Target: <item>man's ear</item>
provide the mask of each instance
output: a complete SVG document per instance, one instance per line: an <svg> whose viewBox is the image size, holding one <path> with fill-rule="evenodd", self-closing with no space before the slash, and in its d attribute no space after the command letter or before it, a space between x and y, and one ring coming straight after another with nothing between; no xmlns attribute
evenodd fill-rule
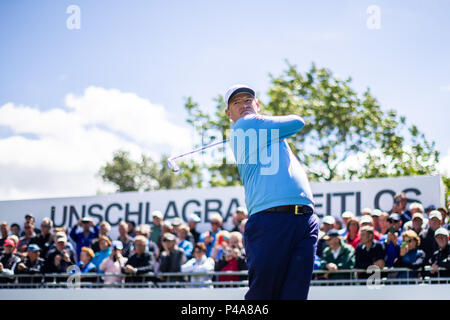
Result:
<svg viewBox="0 0 450 320"><path fill-rule="evenodd" d="M230 111L228 107L225 111L228 118L230 119Z"/></svg>

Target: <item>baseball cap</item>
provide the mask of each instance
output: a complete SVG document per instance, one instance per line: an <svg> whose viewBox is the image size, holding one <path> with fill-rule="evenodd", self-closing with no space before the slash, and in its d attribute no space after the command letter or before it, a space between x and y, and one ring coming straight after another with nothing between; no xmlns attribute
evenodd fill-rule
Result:
<svg viewBox="0 0 450 320"><path fill-rule="evenodd" d="M3 245L4 247L6 246L10 246L15 247L15 244L13 240L8 238L8 239L5 240Z"/></svg>
<svg viewBox="0 0 450 320"><path fill-rule="evenodd" d="M360 220L360 225L365 224L363 223L368 223L372 224L373 222L373 220L371 216L369 215L363 215Z"/></svg>
<svg viewBox="0 0 450 320"><path fill-rule="evenodd" d="M367 207L363 209L362 212L365 212L371 214L372 212L373 211L369 208Z"/></svg>
<svg viewBox="0 0 450 320"><path fill-rule="evenodd" d="M332 237L338 237L339 235L339 231L336 229L332 229L327 232L327 234L322 238L325 240L327 240L331 238Z"/></svg>
<svg viewBox="0 0 450 320"><path fill-rule="evenodd" d="M397 222L401 221L401 219L399 215L400 214L394 213L392 213L387 220L389 221L393 221Z"/></svg>
<svg viewBox="0 0 450 320"><path fill-rule="evenodd" d="M423 216L424 215L419 212L417 212L413 214L412 219L413 221L415 218L419 218L423 221L424 220Z"/></svg>
<svg viewBox="0 0 450 320"><path fill-rule="evenodd" d="M432 205L430 205L424 209L426 210L424 211L427 211L436 210L436 206Z"/></svg>
<svg viewBox="0 0 450 320"><path fill-rule="evenodd" d="M61 241L65 242L67 241L67 237L64 232L58 232L56 235L56 241L54 242L61 242Z"/></svg>
<svg viewBox="0 0 450 320"><path fill-rule="evenodd" d="M335 218L333 216L329 215L328 215L324 217L322 221L323 223L327 224L331 224L331 225L335 223Z"/></svg>
<svg viewBox="0 0 450 320"><path fill-rule="evenodd" d="M191 214L188 218L188 221L192 221L197 223L201 221L200 217L197 217L199 216L195 214Z"/></svg>
<svg viewBox="0 0 450 320"><path fill-rule="evenodd" d="M178 226L182 224L182 220L179 218L177 217L173 219L172 222L172 226Z"/></svg>
<svg viewBox="0 0 450 320"><path fill-rule="evenodd" d="M246 85L242 84L236 84L232 86L226 91L225 98L226 106L228 107L229 100L234 96L240 93L244 92L249 93L254 96L255 96L255 92L253 89Z"/></svg>
<svg viewBox="0 0 450 320"><path fill-rule="evenodd" d="M245 214L247 214L247 211L245 207L239 206L238 208L237 206L236 212L241 212Z"/></svg>
<svg viewBox="0 0 450 320"><path fill-rule="evenodd" d="M160 219L164 218L163 217L162 213L160 212L162 211L153 211L152 214L152 218L157 217Z"/></svg>
<svg viewBox="0 0 450 320"><path fill-rule="evenodd" d="M25 218L30 218L28 217L34 218L34 215L30 213L29 213L25 215Z"/></svg>
<svg viewBox="0 0 450 320"><path fill-rule="evenodd" d="M28 244L27 251L37 252L40 251L40 247L36 244L30 244L29 246Z"/></svg>
<svg viewBox="0 0 450 320"><path fill-rule="evenodd" d="M83 217L81 220L81 222L88 223L92 221L92 219L88 217Z"/></svg>
<svg viewBox="0 0 450 320"><path fill-rule="evenodd" d="M438 211L438 210L434 210L430 212L429 217L430 221L433 218L437 218L441 221L442 221L442 217L441 212Z"/></svg>
<svg viewBox="0 0 450 320"><path fill-rule="evenodd" d="M442 227L441 227L437 229L434 234L435 237L439 235L443 235L447 237L449 236L449 234L448 230Z"/></svg>
<svg viewBox="0 0 450 320"><path fill-rule="evenodd" d="M170 241L175 241L176 239L175 235L174 235L171 233L166 233L163 238L163 240Z"/></svg>
<svg viewBox="0 0 450 320"><path fill-rule="evenodd" d="M115 250L115 249L119 250L123 250L123 245L121 241L119 240L114 240L112 243L112 249Z"/></svg>
<svg viewBox="0 0 450 320"><path fill-rule="evenodd" d="M379 217L381 215L382 211L379 209L375 209L374 210L373 209L371 214L372 218L374 216Z"/></svg>
<svg viewBox="0 0 450 320"><path fill-rule="evenodd" d="M349 211L346 211L342 213L341 217L344 218L353 218L354 216L353 212Z"/></svg>

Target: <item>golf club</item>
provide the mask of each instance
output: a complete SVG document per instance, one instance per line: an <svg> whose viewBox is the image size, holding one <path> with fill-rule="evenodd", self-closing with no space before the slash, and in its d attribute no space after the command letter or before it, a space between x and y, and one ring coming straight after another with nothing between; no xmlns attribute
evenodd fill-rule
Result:
<svg viewBox="0 0 450 320"><path fill-rule="evenodd" d="M194 150L177 156L169 158L167 160L168 167L172 169L174 172L178 172L180 169L180 167L176 164L175 160L179 158L185 157L185 156L196 153L209 148L213 147L217 145L223 144L229 141L229 139L228 139L208 145Z"/></svg>

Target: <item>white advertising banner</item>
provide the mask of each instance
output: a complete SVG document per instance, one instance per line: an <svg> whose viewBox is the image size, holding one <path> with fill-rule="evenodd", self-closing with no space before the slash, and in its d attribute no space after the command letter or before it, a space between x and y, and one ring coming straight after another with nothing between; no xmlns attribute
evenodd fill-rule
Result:
<svg viewBox="0 0 450 320"><path fill-rule="evenodd" d="M197 189L165 190L146 192L134 192L82 197L58 198L4 201L0 201L0 220L18 224L23 228L24 216L29 213L34 214L38 228L43 217L50 217L56 226L72 227L82 217L91 217L95 223L106 221L112 225L111 234L114 238L118 235L117 226L121 221L133 221L137 224L152 224L151 212L155 210L161 211L167 221L179 216L184 222L192 212L202 218L198 226L198 231L206 231L209 227L209 218L211 214L218 213L223 216L225 229L232 227L232 216L238 206L245 206L244 188L239 186ZM441 206L444 202L444 193L442 181L440 176L416 176L410 177L369 179L353 182L337 182L315 183L311 184L316 206L316 213L320 216L330 214L338 217L344 211L349 210L359 215L362 209L366 207L388 211L392 208L394 194L405 191L409 203L417 201L426 206L430 205Z"/></svg>

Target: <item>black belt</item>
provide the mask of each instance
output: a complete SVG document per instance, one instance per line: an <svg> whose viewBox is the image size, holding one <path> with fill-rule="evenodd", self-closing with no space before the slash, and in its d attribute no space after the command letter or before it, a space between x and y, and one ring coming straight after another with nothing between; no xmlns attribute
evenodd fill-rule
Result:
<svg viewBox="0 0 450 320"><path fill-rule="evenodd" d="M266 209L262 211L271 212L292 212L297 215L300 215L313 213L313 209L309 206L305 205L287 205L283 206L274 207L267 209Z"/></svg>

